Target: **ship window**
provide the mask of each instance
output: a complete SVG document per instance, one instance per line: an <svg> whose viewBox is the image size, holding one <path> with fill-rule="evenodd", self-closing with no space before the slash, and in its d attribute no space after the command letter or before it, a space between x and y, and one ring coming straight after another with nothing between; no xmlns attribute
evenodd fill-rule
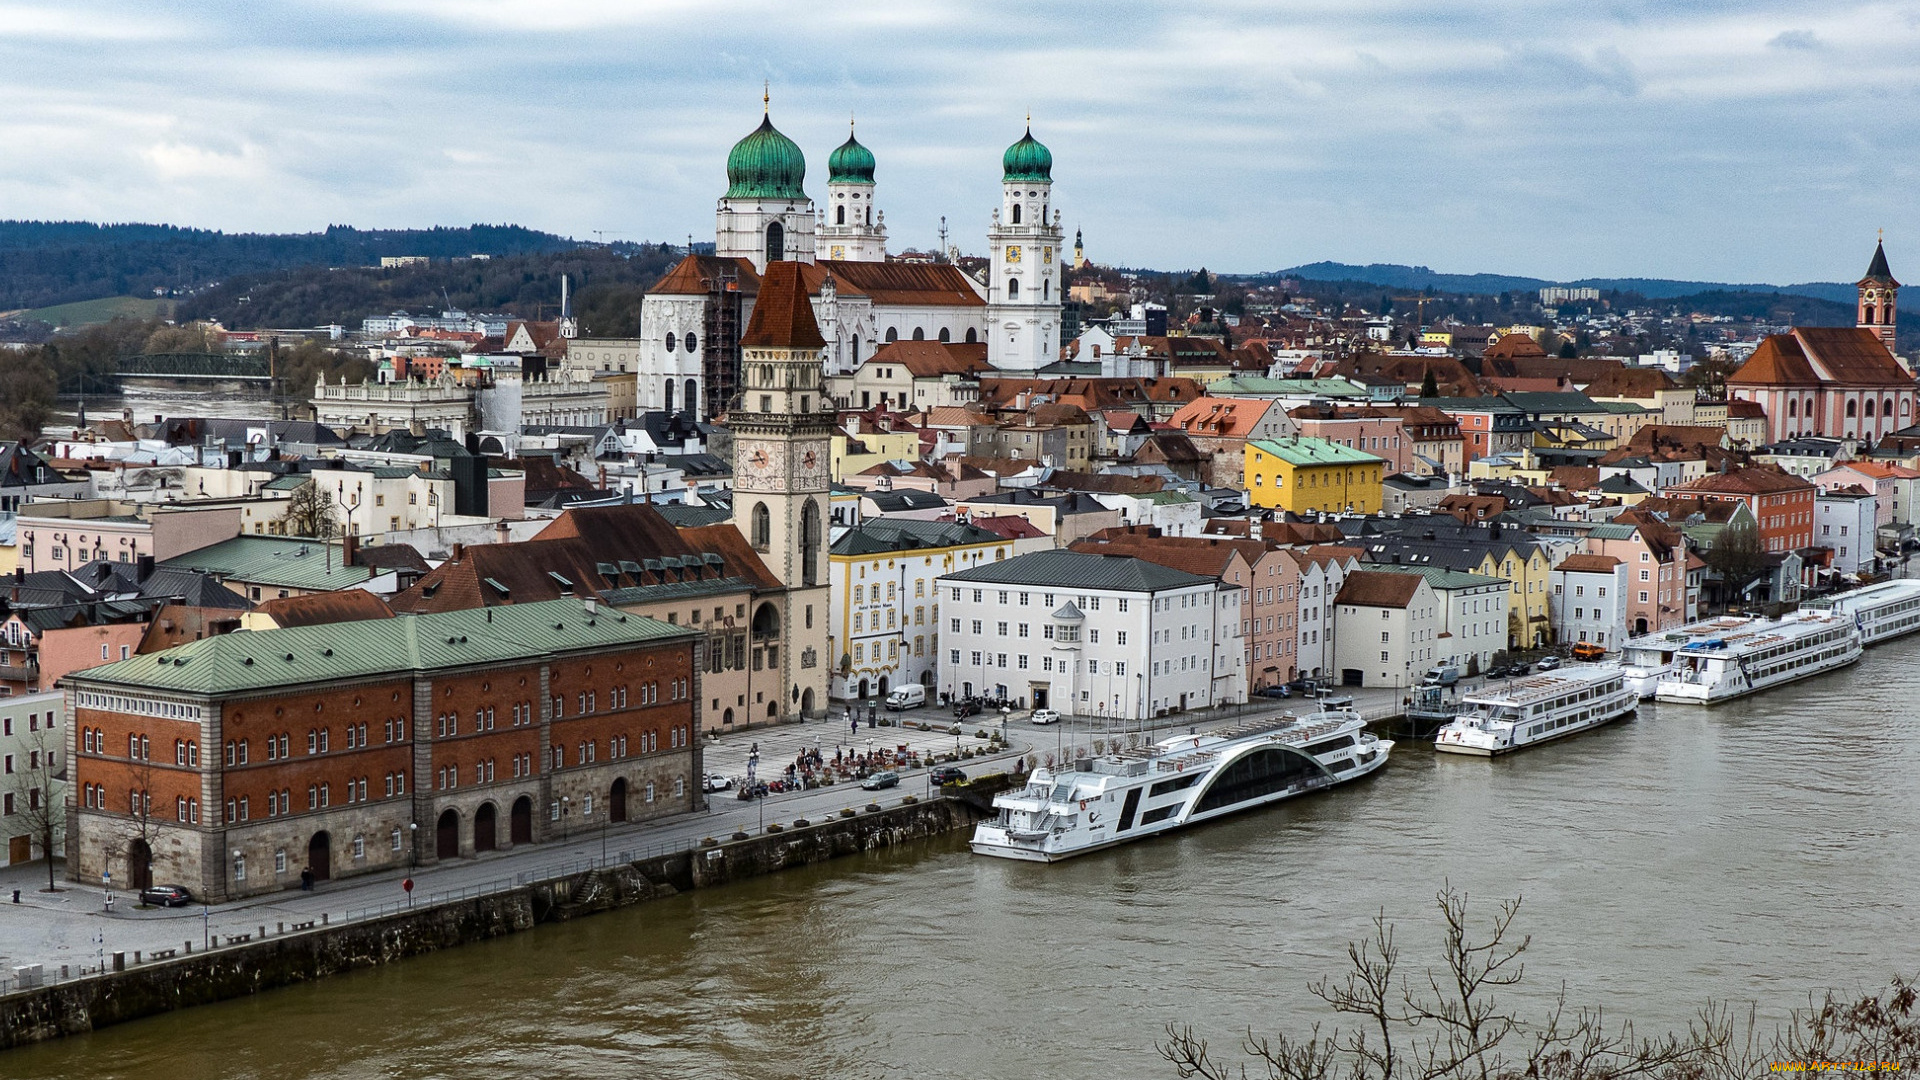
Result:
<svg viewBox="0 0 1920 1080"><path fill-rule="evenodd" d="M1195 813L1232 806L1282 791L1309 778L1326 775L1326 770L1313 760L1294 750L1275 747L1266 747L1254 751L1234 762L1208 788L1195 807Z"/></svg>
<svg viewBox="0 0 1920 1080"><path fill-rule="evenodd" d="M1151 810L1141 815L1140 822L1142 826L1153 824L1173 816L1180 808L1181 804L1177 803L1172 805Z"/></svg>
<svg viewBox="0 0 1920 1080"><path fill-rule="evenodd" d="M1156 798L1172 792L1183 790L1191 787L1201 779L1202 774L1197 773L1193 775L1171 780L1163 781L1153 784L1149 789L1148 794L1149 798Z"/></svg>
<svg viewBox="0 0 1920 1080"><path fill-rule="evenodd" d="M1301 752L1315 756L1322 755L1331 751L1355 745L1355 739L1350 735L1344 735L1309 745L1303 748Z"/></svg>

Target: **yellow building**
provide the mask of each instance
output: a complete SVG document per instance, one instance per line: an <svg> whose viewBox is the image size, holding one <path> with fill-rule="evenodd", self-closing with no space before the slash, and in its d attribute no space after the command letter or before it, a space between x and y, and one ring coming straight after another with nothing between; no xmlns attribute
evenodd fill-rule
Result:
<svg viewBox="0 0 1920 1080"><path fill-rule="evenodd" d="M1387 462L1373 455L1322 438L1299 437L1282 440L1249 440L1244 451L1245 474L1244 487L1251 505L1278 508L1297 514L1319 511L1372 514L1380 511L1383 504L1383 479Z"/></svg>
<svg viewBox="0 0 1920 1080"><path fill-rule="evenodd" d="M917 431L886 432L875 430L861 432L853 437L839 430L832 436L830 454L830 477L835 482L843 481L846 476L859 474L877 464L888 461L917 461L921 458L920 438Z"/></svg>

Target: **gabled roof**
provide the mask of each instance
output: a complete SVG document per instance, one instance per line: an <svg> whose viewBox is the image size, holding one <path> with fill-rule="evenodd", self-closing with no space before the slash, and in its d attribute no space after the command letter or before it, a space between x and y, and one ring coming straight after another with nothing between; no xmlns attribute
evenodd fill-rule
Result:
<svg viewBox="0 0 1920 1080"><path fill-rule="evenodd" d="M830 555L848 557L900 552L933 550L999 542L1003 537L966 523L883 518L865 521L848 529L834 540L830 549Z"/></svg>
<svg viewBox="0 0 1920 1080"><path fill-rule="evenodd" d="M824 349L826 344L814 316L811 301L801 275L799 263L780 261L768 264L753 311L741 339L743 346L801 349Z"/></svg>
<svg viewBox="0 0 1920 1080"><path fill-rule="evenodd" d="M1278 404L1272 399L1253 399L1209 396L1198 399L1183 406L1170 417L1169 422L1190 436L1230 438L1246 438Z"/></svg>
<svg viewBox="0 0 1920 1080"><path fill-rule="evenodd" d="M1164 567L1139 558L1067 550L1037 551L946 575L943 580L1069 589L1074 588L1127 592L1152 592L1212 584L1209 578Z"/></svg>
<svg viewBox="0 0 1920 1080"><path fill-rule="evenodd" d="M729 279L735 283L738 291L750 295L758 290L759 276L750 259L726 258L704 255L689 255L678 262L645 291L650 294L707 295L719 282Z"/></svg>
<svg viewBox="0 0 1920 1080"><path fill-rule="evenodd" d="M1349 573L1334 603L1359 606L1404 609L1414 600L1424 580L1421 576L1380 570L1357 570Z"/></svg>
<svg viewBox="0 0 1920 1080"><path fill-rule="evenodd" d="M1801 327L1787 334L1767 336L1746 362L1727 380L1730 385L1769 386L1815 386L1826 382L1853 385L1912 387L1914 379L1900 367L1879 337L1870 329L1843 327Z"/></svg>
<svg viewBox="0 0 1920 1080"><path fill-rule="evenodd" d="M938 378L945 375L974 376L991 369L986 360L987 346L983 343L949 343L937 341L901 340L885 344L863 362L862 367L878 364L899 364L914 378Z"/></svg>
<svg viewBox="0 0 1920 1080"><path fill-rule="evenodd" d="M1250 440L1247 446L1251 449L1263 452L1297 467L1303 467L1354 464L1381 464L1384 460L1376 456L1323 438L1301 437L1282 440Z"/></svg>
<svg viewBox="0 0 1920 1080"><path fill-rule="evenodd" d="M1586 554L1574 554L1568 556L1552 569L1561 571L1574 572L1584 572L1613 573L1623 560L1611 556Z"/></svg>
<svg viewBox="0 0 1920 1080"><path fill-rule="evenodd" d="M820 292L819 281L832 274L837 291L867 295L874 305L958 307L985 307L985 300L967 275L956 266L947 263L858 262L822 260L809 270L809 291L816 295Z"/></svg>
<svg viewBox="0 0 1920 1080"><path fill-rule="evenodd" d="M1745 496L1750 495L1773 494L1814 490L1816 486L1773 465L1754 465L1722 473L1712 473L1669 489L1670 492L1711 492Z"/></svg>
<svg viewBox="0 0 1920 1080"><path fill-rule="evenodd" d="M335 592L310 594L266 601L259 606L258 612L271 618L280 627L324 625L370 619L394 618L394 613L378 596L360 589L349 589Z"/></svg>
<svg viewBox="0 0 1920 1080"><path fill-rule="evenodd" d="M1159 529L1147 526L1126 526L1104 530L1069 545L1069 550L1088 553L1126 555L1198 576L1221 580L1236 553L1249 564L1257 563L1267 552L1264 542L1216 536L1198 537L1171 537L1162 535Z"/></svg>

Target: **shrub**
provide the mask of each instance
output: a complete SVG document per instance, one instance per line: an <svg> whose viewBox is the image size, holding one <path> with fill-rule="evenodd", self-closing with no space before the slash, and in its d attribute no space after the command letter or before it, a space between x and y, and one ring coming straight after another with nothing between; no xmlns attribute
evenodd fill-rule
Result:
<svg viewBox="0 0 1920 1080"><path fill-rule="evenodd" d="M777 823L772 823L767 826L765 831L770 834L784 831L782 826Z"/></svg>
<svg viewBox="0 0 1920 1080"><path fill-rule="evenodd" d="M880 805L876 803L870 803L866 805L865 810L870 813L878 812L882 809Z"/></svg>
<svg viewBox="0 0 1920 1080"><path fill-rule="evenodd" d="M700 840L700 846L705 847L712 847L717 846L718 842L714 837L705 837Z"/></svg>
<svg viewBox="0 0 1920 1080"><path fill-rule="evenodd" d="M812 824L809 819L803 818L797 818L793 824L795 828L804 828L809 826Z"/></svg>
<svg viewBox="0 0 1920 1080"><path fill-rule="evenodd" d="M737 841L749 839L749 835L743 831L736 831L731 834L730 839Z"/></svg>
<svg viewBox="0 0 1920 1080"><path fill-rule="evenodd" d="M840 812L840 816L844 818L851 818L856 816L856 811L851 808L843 808Z"/></svg>
<svg viewBox="0 0 1920 1080"><path fill-rule="evenodd" d="M915 805L921 800L916 796L908 795L902 798L902 805Z"/></svg>

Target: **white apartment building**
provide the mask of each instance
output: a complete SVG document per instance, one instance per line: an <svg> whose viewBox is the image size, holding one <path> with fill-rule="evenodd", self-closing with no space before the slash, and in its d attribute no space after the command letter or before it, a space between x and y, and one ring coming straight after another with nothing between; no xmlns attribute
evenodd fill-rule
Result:
<svg viewBox="0 0 1920 1080"><path fill-rule="evenodd" d="M1001 695L1024 700L1029 706L1089 717L1139 720L1245 699L1247 685L1240 615L1241 588L1130 557L1059 550L1031 553L943 576L936 583L941 606L939 688L947 696Z"/></svg>
<svg viewBox="0 0 1920 1080"><path fill-rule="evenodd" d="M1628 565L1620 559L1606 555L1573 554L1566 557L1550 571L1550 621L1555 640L1561 643L1593 643L1615 650L1627 639Z"/></svg>
<svg viewBox="0 0 1920 1080"><path fill-rule="evenodd" d="M1816 493L1813 544L1833 550L1831 569L1839 574L1854 574L1870 568L1875 557L1877 497L1858 489L1837 488Z"/></svg>
<svg viewBox="0 0 1920 1080"><path fill-rule="evenodd" d="M1436 599L1439 620L1429 659L1432 665L1457 664L1465 671L1486 671L1494 654L1508 647L1508 612L1513 583L1505 579L1429 566L1395 565L1370 565L1366 568L1421 575Z"/></svg>
<svg viewBox="0 0 1920 1080"><path fill-rule="evenodd" d="M63 692L55 691L0 699L0 866L46 857L44 841L47 812L55 815L52 824L54 854L64 852L66 785L62 763L66 755Z"/></svg>
<svg viewBox="0 0 1920 1080"><path fill-rule="evenodd" d="M1335 648L1337 668L1333 670L1341 684L1351 686L1404 688L1416 684L1426 669L1444 658L1440 640L1441 602L1422 575L1369 569L1349 573L1332 606L1338 610Z"/></svg>
<svg viewBox="0 0 1920 1080"><path fill-rule="evenodd" d="M869 520L835 532L830 551L829 655L835 664L828 684L830 700L861 701L884 697L893 688L915 682L935 692L941 607L936 580L943 575L1011 557L1014 542L969 524L890 518Z"/></svg>
<svg viewBox="0 0 1920 1080"><path fill-rule="evenodd" d="M1298 586L1298 640L1297 645L1298 669L1301 677L1322 679L1333 678L1336 673L1336 599L1349 575L1360 565L1350 549L1311 548L1296 554L1301 566L1301 576Z"/></svg>

